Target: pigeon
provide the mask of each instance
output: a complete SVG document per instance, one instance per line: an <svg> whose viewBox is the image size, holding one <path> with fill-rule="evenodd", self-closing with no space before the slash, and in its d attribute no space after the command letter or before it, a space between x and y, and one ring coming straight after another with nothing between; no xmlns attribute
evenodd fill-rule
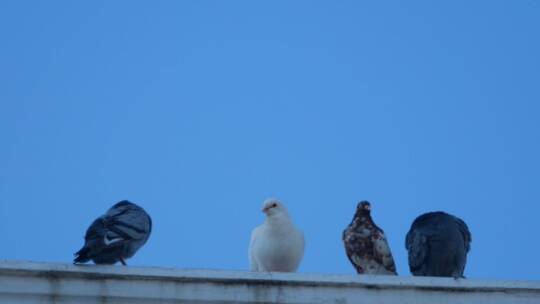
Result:
<svg viewBox="0 0 540 304"><path fill-rule="evenodd" d="M264 202L262 211L266 214L266 219L264 223L253 230L251 235L251 239L248 252L250 265L250 269L254 271L271 272L269 271L288 272L295 272L298 268L304 253L305 242L303 232L296 227L292 221L285 206L279 201L275 199L269 199Z"/></svg>
<svg viewBox="0 0 540 304"><path fill-rule="evenodd" d="M84 246L75 254L74 264L81 263L85 263L91 260L96 264L114 264L120 261L125 267L127 258L131 258L146 242L151 234L152 226L152 222L150 217L145 210L137 205L126 200L123 200L111 207L106 213L95 220L86 231Z"/></svg>
<svg viewBox="0 0 540 304"><path fill-rule="evenodd" d="M342 239L344 243L346 254L358 274L395 275L397 275L396 269L392 254L383 230L374 223L371 216L371 204L367 201L362 201L358 203L355 214L352 221L343 232Z"/></svg>
<svg viewBox="0 0 540 304"><path fill-rule="evenodd" d="M455 216L440 211L426 213L416 218L412 224L410 229L406 236L406 248L408 251L408 260L411 273L416 276L434 276L443 277L464 278L463 275L466 263L467 255L470 249L471 235L467 226L464 221Z"/></svg>

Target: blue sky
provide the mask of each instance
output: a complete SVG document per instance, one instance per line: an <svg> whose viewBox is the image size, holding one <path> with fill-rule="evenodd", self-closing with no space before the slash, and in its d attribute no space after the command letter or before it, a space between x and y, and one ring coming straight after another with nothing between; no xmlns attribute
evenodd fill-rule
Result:
<svg viewBox="0 0 540 304"><path fill-rule="evenodd" d="M147 245L128 263L134 265L192 268L247 269L247 248L251 229L264 220L260 207L266 197L280 197L306 235L307 249L300 271L354 274L341 244L341 232L351 219L358 200L371 200L374 219L387 233L400 275L409 275L403 239L415 217L424 212L442 209L466 220L474 237L466 273L469 278L538 279L540 173L540 38L540 2L524 1L413 1L265 1L53 1L1 1L0 6L0 139L0 229L2 236L0 259L71 262L73 253L81 247L85 230L92 220L122 198L141 204L154 218L154 231Z"/></svg>

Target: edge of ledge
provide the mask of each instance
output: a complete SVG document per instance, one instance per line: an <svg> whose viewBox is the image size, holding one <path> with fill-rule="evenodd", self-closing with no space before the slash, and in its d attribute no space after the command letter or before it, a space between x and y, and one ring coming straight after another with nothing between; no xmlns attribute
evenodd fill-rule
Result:
<svg viewBox="0 0 540 304"><path fill-rule="evenodd" d="M53 277L97 279L138 280L154 280L182 282L206 282L226 284L280 285L315 286L323 287L328 286L336 286L385 289L416 289L445 290L467 292L479 291L492 292L525 291L529 292L540 293L540 281L514 281L463 279L456 280L451 278L391 276L326 274L308 273L257 272L234 270L199 269L185 269L154 267L143 267L100 265L74 265L70 264L7 260L0 260L0 275L4 274Z"/></svg>

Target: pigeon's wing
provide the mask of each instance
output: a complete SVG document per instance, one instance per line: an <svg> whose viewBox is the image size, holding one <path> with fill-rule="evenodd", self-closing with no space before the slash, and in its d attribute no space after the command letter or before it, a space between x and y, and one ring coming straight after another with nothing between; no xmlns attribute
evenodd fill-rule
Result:
<svg viewBox="0 0 540 304"><path fill-rule="evenodd" d="M94 242L103 238L107 232L105 226L104 219L103 217L99 217L90 225L86 232L85 237L86 242Z"/></svg>
<svg viewBox="0 0 540 304"><path fill-rule="evenodd" d="M467 225L464 221L457 217L453 216L454 221L457 225L457 230L460 235L463 242L463 247L456 244L457 256L458 256L455 261L455 266L452 272L452 276L456 278L460 277L464 277L463 275L467 261L467 254L470 250L470 245L472 237ZM458 248L463 248L463 252L462 251Z"/></svg>
<svg viewBox="0 0 540 304"><path fill-rule="evenodd" d="M464 241L466 252L469 252L470 250L470 244L472 240L472 237L467 225L466 224L464 221L459 218L455 217L454 217L457 224L460 232Z"/></svg>
<svg viewBox="0 0 540 304"><path fill-rule="evenodd" d="M410 271L414 273L423 266L425 262L429 252L429 246L427 242L427 237L414 228L411 228L406 237L406 248L408 251L408 259Z"/></svg>
<svg viewBox="0 0 540 304"><path fill-rule="evenodd" d="M150 216L141 208L135 205L120 209L112 207L107 213L105 217L105 226L108 231L107 237L109 241L113 240L117 241L142 240L148 239L152 228L152 222Z"/></svg>
<svg viewBox="0 0 540 304"><path fill-rule="evenodd" d="M387 270L393 273L396 273L396 269L393 257L387 240L384 233L381 229L377 229L375 233L372 236L373 248L373 252L375 260L381 264Z"/></svg>
<svg viewBox="0 0 540 304"><path fill-rule="evenodd" d="M261 226L254 228L251 234L251 238L250 243L248 250L248 255L250 266L250 270L253 271L260 271L260 268L258 264L257 259L255 256L256 252L256 246L258 246L258 242L260 241L259 235L260 235Z"/></svg>
<svg viewBox="0 0 540 304"><path fill-rule="evenodd" d="M363 273L364 269L360 265L360 258L357 254L362 249L358 247L362 244L355 240L355 235L346 229L343 232L342 237L347 257L351 263L358 273Z"/></svg>

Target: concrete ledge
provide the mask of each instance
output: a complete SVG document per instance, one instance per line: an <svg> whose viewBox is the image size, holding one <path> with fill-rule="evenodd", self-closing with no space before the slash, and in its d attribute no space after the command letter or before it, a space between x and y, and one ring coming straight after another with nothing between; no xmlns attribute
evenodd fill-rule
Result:
<svg viewBox="0 0 540 304"><path fill-rule="evenodd" d="M292 303L305 304L330 303L334 304L357 303L413 303L417 304L430 303L517 303L540 303L540 281L510 281L456 280L446 278L330 275L295 273L257 273L241 271L174 269L160 268L139 268L135 267L58 264L9 261L0 261L0 303Z"/></svg>

